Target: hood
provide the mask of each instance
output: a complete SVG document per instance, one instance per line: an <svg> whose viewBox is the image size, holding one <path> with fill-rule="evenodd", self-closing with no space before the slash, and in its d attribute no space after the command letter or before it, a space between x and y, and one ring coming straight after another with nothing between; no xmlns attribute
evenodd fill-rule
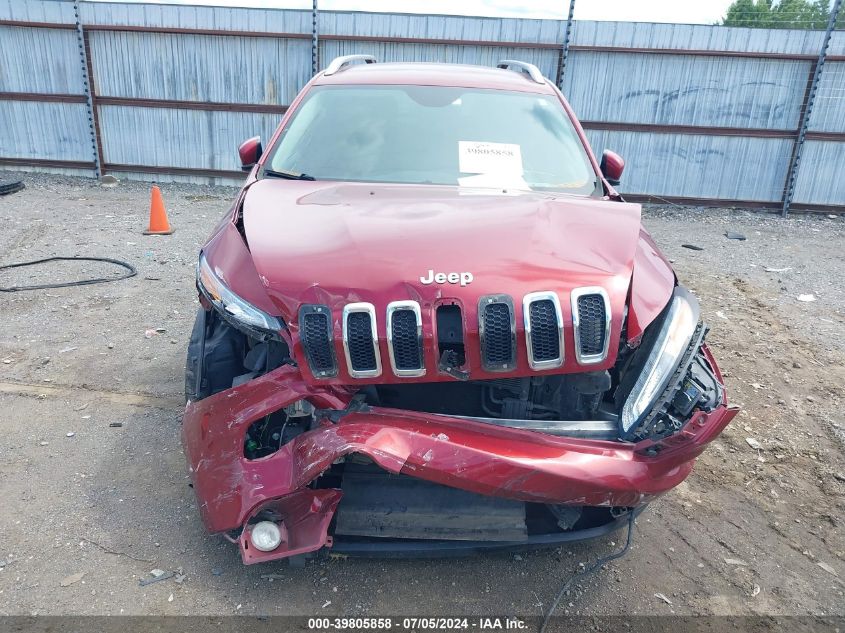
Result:
<svg viewBox="0 0 845 633"><path fill-rule="evenodd" d="M382 316L391 301L416 299L424 310L446 299L461 304L467 323L477 323L477 301L482 295L509 294L517 307L517 324L521 321L521 301L524 294L540 291L559 292L566 321L570 324L569 293L575 287L602 286L610 296L614 334L610 350L616 349L640 231L640 205L540 192L510 193L442 186L382 185L293 181L263 179L249 187L243 207L246 236L255 267L271 301L294 330L299 306L304 303L328 304L337 318L345 303L370 302Z"/></svg>
<svg viewBox="0 0 845 633"><path fill-rule="evenodd" d="M314 183L264 179L251 186L244 202L244 223L247 241L257 270L271 299L288 319L302 303L324 303L334 307L355 301L386 302L401 299L436 300L447 296L472 303L481 295L506 293L518 299L527 293L540 290L566 290L580 286L601 285L613 296L624 297L629 284L640 227L639 205L530 192L511 195L465 190L456 187ZM431 273L458 273L458 283L422 283Z"/></svg>

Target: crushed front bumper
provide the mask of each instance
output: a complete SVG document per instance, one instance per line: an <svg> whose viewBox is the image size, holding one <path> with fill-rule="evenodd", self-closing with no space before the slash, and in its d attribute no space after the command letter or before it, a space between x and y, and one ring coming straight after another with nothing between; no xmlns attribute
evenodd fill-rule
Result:
<svg viewBox="0 0 845 633"><path fill-rule="evenodd" d="M237 538L243 560L247 564L304 554L333 544L327 530L342 495L341 490L312 488L308 486L342 456L354 453L365 455L389 473L403 474L473 492L529 502L591 506L639 507L682 482L691 471L695 459L732 419L738 410L721 405L709 413L698 412L680 432L664 440L655 455L651 441L632 444L612 441L566 438L446 416L373 407L365 411L348 410L351 399L347 392L331 388L316 389L305 384L296 368L284 366L259 378L187 405L183 422L183 442L190 474L204 523L211 533L240 531L256 514L268 510L282 518L286 538L276 550L264 553L250 547L246 528ZM269 456L254 460L244 458L244 436L251 423L300 399L307 399L319 409L333 410L334 422L326 416L316 429L301 434Z"/></svg>

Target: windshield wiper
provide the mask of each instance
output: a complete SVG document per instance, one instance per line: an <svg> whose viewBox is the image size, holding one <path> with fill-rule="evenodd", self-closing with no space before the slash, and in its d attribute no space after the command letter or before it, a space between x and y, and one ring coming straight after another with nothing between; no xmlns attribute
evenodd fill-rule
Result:
<svg viewBox="0 0 845 633"><path fill-rule="evenodd" d="M300 173L269 169L265 169L263 174L268 177L273 177L292 180L315 181L314 177L304 173Z"/></svg>

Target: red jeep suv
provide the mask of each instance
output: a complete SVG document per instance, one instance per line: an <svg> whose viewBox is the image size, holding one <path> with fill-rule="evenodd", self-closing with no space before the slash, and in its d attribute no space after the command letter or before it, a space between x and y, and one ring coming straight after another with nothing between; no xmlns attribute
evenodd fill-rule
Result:
<svg viewBox="0 0 845 633"><path fill-rule="evenodd" d="M248 140L238 150L248 177L234 204L200 252L197 274L200 308L188 349L183 444L205 526L237 544L245 564L296 556L327 548L358 555L457 555L497 548L550 546L609 533L690 474L695 459L737 413L727 403L722 377L705 343L697 298L678 284L671 267L641 225L640 206L624 202L616 189L624 162L609 150L598 163L572 110L558 89L530 64L505 59L495 68L441 64L377 63L368 55L337 58L303 88L263 152L258 138Z"/></svg>

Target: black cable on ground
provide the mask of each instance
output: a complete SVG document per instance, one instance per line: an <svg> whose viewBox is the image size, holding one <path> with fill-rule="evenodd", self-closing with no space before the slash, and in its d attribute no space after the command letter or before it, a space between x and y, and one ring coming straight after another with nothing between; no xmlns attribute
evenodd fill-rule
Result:
<svg viewBox="0 0 845 633"><path fill-rule="evenodd" d="M575 580L585 577L595 572L611 561L620 558L626 554L631 544L634 528L635 513L632 508L629 514L627 539L624 547L619 551L600 559L588 568L572 576L560 589L552 605L547 613L544 617L539 632L544 633L547 625L552 615L558 606L566 591L568 590Z"/></svg>
<svg viewBox="0 0 845 633"><path fill-rule="evenodd" d="M21 181L4 181L0 180L0 196L7 195L20 191L24 189L24 183Z"/></svg>
<svg viewBox="0 0 845 633"><path fill-rule="evenodd" d="M51 289L96 284L123 280L135 276L137 272L136 268L127 262L110 258L96 257L62 257L58 256L31 261L9 264L0 266L0 271L29 266L55 261L89 261L110 263L126 269L125 273L120 276L111 278L99 278L87 279L51 284L4 287L0 287L0 292L10 292Z"/></svg>

